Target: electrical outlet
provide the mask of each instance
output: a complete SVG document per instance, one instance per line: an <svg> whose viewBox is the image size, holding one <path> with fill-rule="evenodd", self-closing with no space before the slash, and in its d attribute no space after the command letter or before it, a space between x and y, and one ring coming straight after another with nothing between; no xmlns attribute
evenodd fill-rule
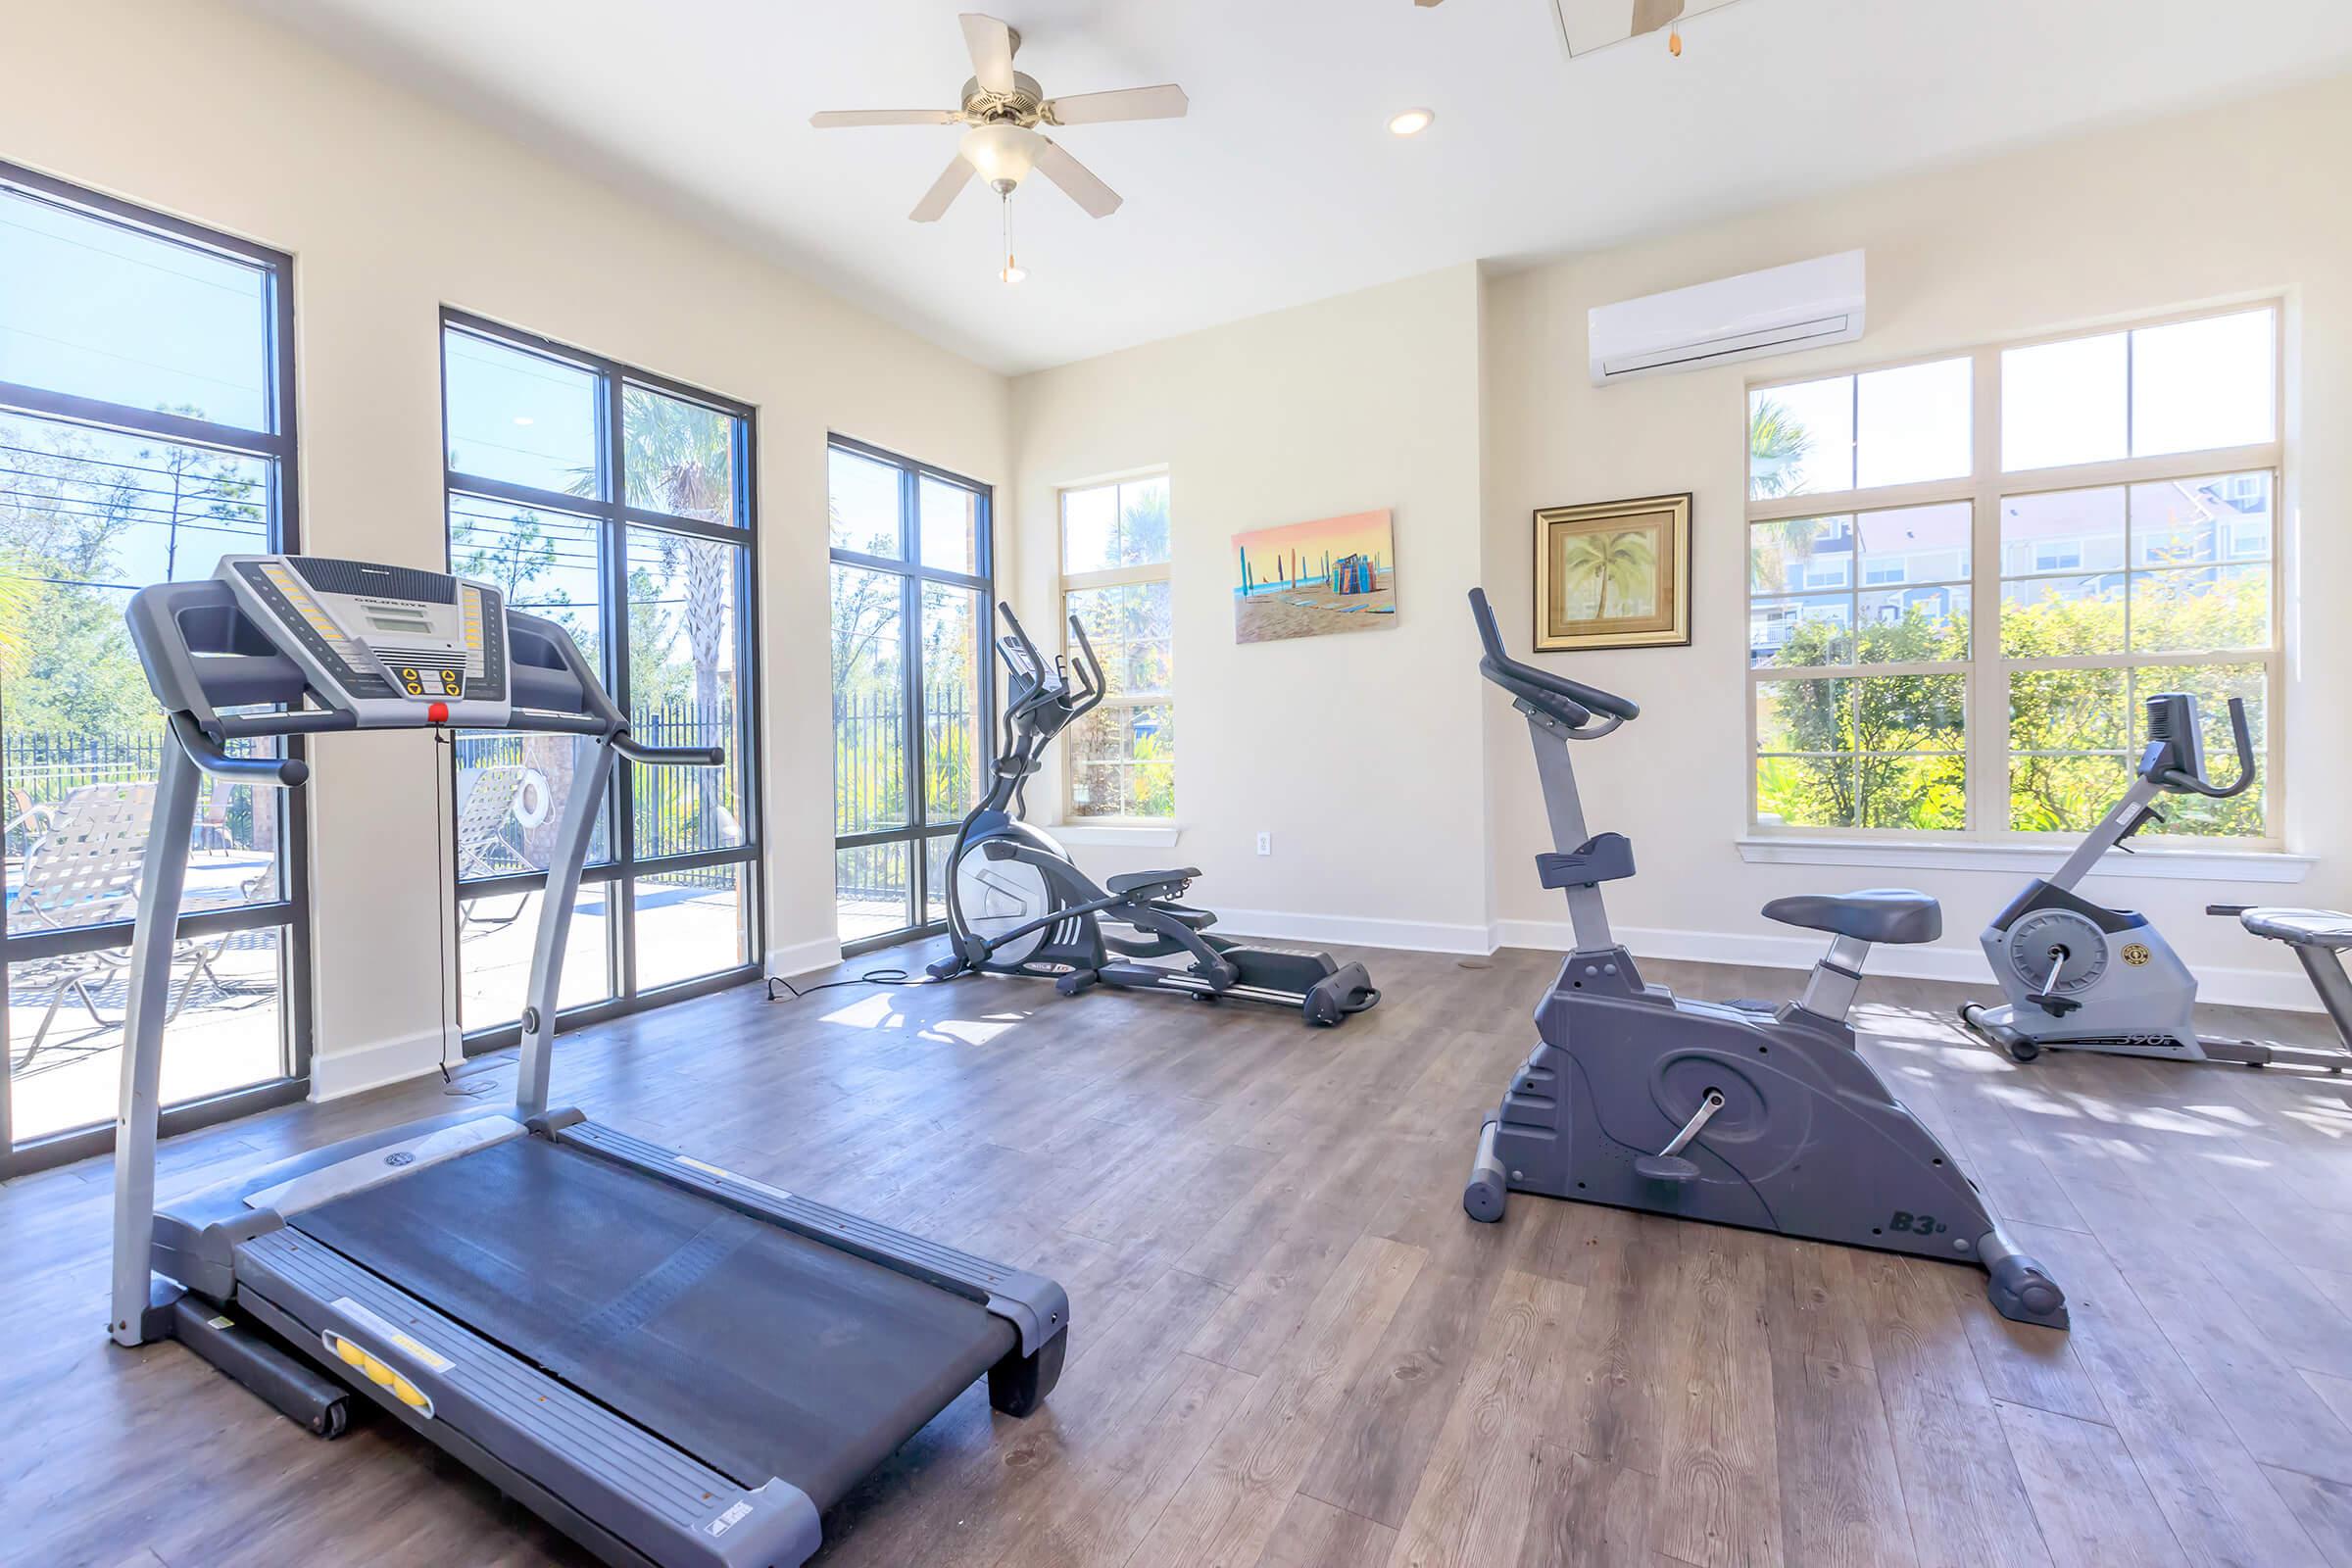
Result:
<svg viewBox="0 0 2352 1568"><path fill-rule="evenodd" d="M1260 831L1256 836L1256 854L1262 857L1271 855L1271 832Z"/></svg>

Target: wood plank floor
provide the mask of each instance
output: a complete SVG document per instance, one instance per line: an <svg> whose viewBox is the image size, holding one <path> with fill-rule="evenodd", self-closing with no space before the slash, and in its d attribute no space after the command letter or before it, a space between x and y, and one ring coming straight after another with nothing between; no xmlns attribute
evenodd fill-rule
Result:
<svg viewBox="0 0 2352 1568"><path fill-rule="evenodd" d="M1860 1012L1870 1057L1947 1142L2074 1299L2071 1335L2010 1325L1989 1311L1976 1270L1521 1197L1499 1227L1469 1222L1457 1203L1478 1119L1523 1053L1553 956L1509 951L1491 961L1365 953L1388 1000L1338 1031L1308 1031L1286 1012L1008 982L830 990L769 1006L753 987L568 1037L558 1054L558 1099L758 1176L1060 1278L1073 1296L1072 1357L1045 1411L1016 1423L967 1393L827 1519L830 1564L1346 1568L1367 1565L1950 1568L2095 1564L2352 1568L2352 1118L2343 1080L2061 1054L2022 1068L1957 1036L1954 987L1872 981ZM0 1188L0 1565L578 1564L582 1554L388 1420L368 1419L336 1445L314 1441L173 1345L119 1350L103 1339L109 1165L92 1161ZM312 1143L511 1090L512 1061L489 1057L460 1077L255 1117L168 1144L162 1188L182 1191ZM1790 975L1652 963L1648 975L1701 996L1781 995ZM2323 1041L2315 1017L2215 1017L2217 1025Z"/></svg>

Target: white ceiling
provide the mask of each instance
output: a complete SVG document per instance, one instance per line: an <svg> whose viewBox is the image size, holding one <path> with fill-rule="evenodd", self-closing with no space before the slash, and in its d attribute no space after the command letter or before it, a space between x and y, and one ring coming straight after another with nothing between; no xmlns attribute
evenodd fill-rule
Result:
<svg viewBox="0 0 2352 1568"><path fill-rule="evenodd" d="M1067 127L1056 138L1128 200L1113 217L1092 220L1039 177L1013 197L1013 240L1029 280L1013 288L996 280L997 201L976 183L932 226L905 217L955 152L957 126L811 130L806 119L818 108L953 108L969 67L952 0L242 0L343 53L762 248L796 270L954 350L1008 373L1031 369L1475 259L1516 262L1596 247L2091 124L2141 118L2352 67L2352 4L2328 0L1747 0L1690 20L1680 61L1654 36L1569 60L1545 0L992 0L1024 36L1017 65L1056 95L1176 80L1192 97L1188 120ZM1409 142L1385 132L1388 115L1414 104L1436 109L1436 126Z"/></svg>

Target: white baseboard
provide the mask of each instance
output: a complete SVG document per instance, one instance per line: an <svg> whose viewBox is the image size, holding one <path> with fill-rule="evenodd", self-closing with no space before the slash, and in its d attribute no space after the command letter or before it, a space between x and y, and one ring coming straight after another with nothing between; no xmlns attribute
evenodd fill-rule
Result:
<svg viewBox="0 0 2352 1568"><path fill-rule="evenodd" d="M1247 935L1276 942L1299 942L1484 956L1494 949L1488 928L1482 924L1452 924L1367 917L1248 909L1219 909L1215 934Z"/></svg>
<svg viewBox="0 0 2352 1568"><path fill-rule="evenodd" d="M764 955L764 973L768 976L794 976L833 966L842 960L841 943L837 937L822 937L770 948Z"/></svg>
<svg viewBox="0 0 2352 1568"><path fill-rule="evenodd" d="M310 1099L316 1102L336 1100L418 1077L463 1060L462 1037L454 1030L437 1025L412 1034L317 1054L312 1058Z"/></svg>
<svg viewBox="0 0 2352 1568"><path fill-rule="evenodd" d="M1800 970L1809 968L1826 951L1828 937L1614 926L1616 937L1638 957ZM2324 1010L2302 971L2209 966L2197 970L2200 1003L2217 1005L2309 1012ZM1916 946L1878 945L1872 949L1867 965L1869 973L1981 986L1990 993L1994 986L1991 971L1979 949L1938 944ZM1495 924L1496 945L1566 953L1574 945L1570 922L1504 919Z"/></svg>

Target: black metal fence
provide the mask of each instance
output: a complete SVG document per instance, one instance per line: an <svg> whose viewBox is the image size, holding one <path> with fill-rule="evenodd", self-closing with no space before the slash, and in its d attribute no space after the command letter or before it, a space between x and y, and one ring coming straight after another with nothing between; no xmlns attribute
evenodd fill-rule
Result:
<svg viewBox="0 0 2352 1568"><path fill-rule="evenodd" d="M910 822L908 745L903 703L894 692L863 696L836 695L833 706L837 834L862 833L903 826ZM929 826L952 829L975 802L987 752L972 723L974 712L969 692L952 692L924 704L922 736ZM837 899L841 903L905 907L914 874L906 843L899 842L841 848L837 853ZM930 852L935 873L946 850L936 842Z"/></svg>
<svg viewBox="0 0 2352 1568"><path fill-rule="evenodd" d="M82 733L69 734L17 730L0 731L0 778L7 790L5 854L22 857L41 832L45 807L53 806L76 789L89 784L136 782L160 776L163 737L159 728L130 734Z"/></svg>

